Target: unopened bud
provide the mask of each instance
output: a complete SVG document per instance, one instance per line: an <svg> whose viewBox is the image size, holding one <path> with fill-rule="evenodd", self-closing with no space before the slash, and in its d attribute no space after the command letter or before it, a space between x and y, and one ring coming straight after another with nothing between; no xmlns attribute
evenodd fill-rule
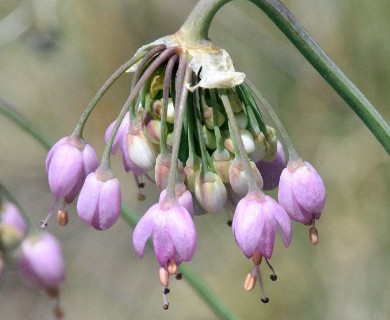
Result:
<svg viewBox="0 0 390 320"><path fill-rule="evenodd" d="M237 94L232 90L228 90L228 95L229 101L234 113L237 113L241 111L242 109L241 101L240 100Z"/></svg>
<svg viewBox="0 0 390 320"><path fill-rule="evenodd" d="M214 134L215 133L211 131L205 126L202 127L203 132L204 140L207 147L207 148L212 149L216 149L216 138Z"/></svg>
<svg viewBox="0 0 390 320"><path fill-rule="evenodd" d="M58 224L62 226L66 226L68 223L69 217L68 219L68 214L67 210L63 209L61 209L57 211L57 218Z"/></svg>
<svg viewBox="0 0 390 320"><path fill-rule="evenodd" d="M234 192L235 192L241 195L246 195L248 192L248 179L246 174L244 165L241 159L235 158L232 162L232 164L229 169L229 181ZM250 165L251 169L251 173L254 177L257 184L261 190L263 186L263 181L259 171L254 163L251 160Z"/></svg>
<svg viewBox="0 0 390 320"><path fill-rule="evenodd" d="M169 283L169 276L168 272L165 268L161 267L159 269L159 278L160 282L164 287L168 287Z"/></svg>
<svg viewBox="0 0 390 320"><path fill-rule="evenodd" d="M309 235L310 241L313 245L317 245L318 241L318 232L316 228L315 227L311 227L309 230Z"/></svg>
<svg viewBox="0 0 390 320"><path fill-rule="evenodd" d="M244 287L245 291L252 291L255 286L257 280L257 276L255 274L249 273L248 274L245 279L244 283Z"/></svg>

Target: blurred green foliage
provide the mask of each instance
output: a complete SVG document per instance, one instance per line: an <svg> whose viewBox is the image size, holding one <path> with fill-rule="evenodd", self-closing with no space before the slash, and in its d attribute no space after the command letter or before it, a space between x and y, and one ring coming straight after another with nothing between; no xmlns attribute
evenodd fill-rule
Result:
<svg viewBox="0 0 390 320"><path fill-rule="evenodd" d="M328 202L318 226L321 241L316 248L309 244L306 227L295 225L292 246L286 251L279 240L272 261L279 277L276 283L266 280L266 289L271 300L268 305L261 304L257 292L245 294L242 288L243 279L251 267L236 246L224 215L199 217L196 221L199 237L198 250L191 266L206 279L225 302L243 319L388 319L390 315L390 287L387 280L390 276L390 163L388 155L362 123L265 16L250 3L240 0L226 5L215 18L209 34L218 46L225 48L233 58L237 69L244 72L260 89L280 116L301 156L311 162L322 176L328 191ZM1 1L0 9L0 96L16 105L48 135L54 139L67 135L72 131L82 111L107 77L142 45L177 30L195 4L196 0L130 0L40 1L24 0L18 8L19 1ZM183 281L171 284L171 309L165 313L161 308L161 294L157 276L157 265L150 248L140 260L132 249L130 228L123 222L102 233L85 228L75 216L75 208L71 207L70 225L60 229L53 220L48 229L61 239L69 277L62 291L62 301L68 319L215 319L214 315ZM352 0L336 1L285 0L285 4L303 24L330 56L374 104L386 119L390 119L390 25L389 21L390 3L386 0ZM0 178L38 224L52 202L44 171L45 151L6 119L0 117ZM14 269L7 273L0 292L0 319L52 319L50 302L44 294L21 284ZM87 125L85 138L95 146L100 155L103 149L103 134L106 127L116 116L129 91L130 75L125 75L109 92L97 108ZM157 192L151 184L147 186L148 197L145 202L137 202L132 177L123 173L116 158L114 168L123 185L123 199L142 214L156 200Z"/></svg>

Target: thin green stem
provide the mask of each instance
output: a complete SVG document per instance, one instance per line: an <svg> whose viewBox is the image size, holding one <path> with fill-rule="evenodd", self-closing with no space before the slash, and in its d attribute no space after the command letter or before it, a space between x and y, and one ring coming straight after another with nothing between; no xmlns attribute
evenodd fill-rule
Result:
<svg viewBox="0 0 390 320"><path fill-rule="evenodd" d="M84 112L83 112L73 133L74 136L82 137L83 128L90 115L99 101L102 97L107 91L123 73L139 60L142 58L145 53L143 53L133 57L115 71L106 81L96 94L88 105Z"/></svg>
<svg viewBox="0 0 390 320"><path fill-rule="evenodd" d="M11 104L2 98L0 96L0 113L2 114L10 120L17 125L23 130L29 134L38 141L41 145L47 149L49 149L53 143L50 139L39 130L28 120Z"/></svg>
<svg viewBox="0 0 390 320"><path fill-rule="evenodd" d="M328 83L344 100L350 107L355 112L383 146L386 151L390 154L390 126L383 118L367 98L363 94L328 56L308 33L302 25L282 3L278 0L249 0L263 11L285 35ZM180 33L183 39L189 43L202 44L208 39L208 32L212 19L220 8L232 0L200 0L181 28Z"/></svg>

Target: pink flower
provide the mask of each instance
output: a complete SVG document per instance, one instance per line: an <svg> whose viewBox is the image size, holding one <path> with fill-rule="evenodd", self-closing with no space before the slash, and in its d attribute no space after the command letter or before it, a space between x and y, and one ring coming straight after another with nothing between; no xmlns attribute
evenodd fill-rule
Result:
<svg viewBox="0 0 390 320"><path fill-rule="evenodd" d="M128 111L120 125L116 135L114 139L113 144L111 149L111 153L114 154L117 152L118 147L120 147L121 143L121 141L126 138L125 137L129 131L130 125L130 116ZM115 119L109 126L106 130L105 135L105 139L106 143L107 143L114 127L116 123Z"/></svg>
<svg viewBox="0 0 390 320"><path fill-rule="evenodd" d="M144 247L146 242L151 235L153 239L154 250L158 261L161 267L166 268L169 260L173 260L178 265L183 261L187 261L191 260L194 254L196 246L196 232L194 223L189 213L185 207L179 204L177 200L164 197L165 198L150 208L139 221L133 233L133 244L136 251L139 256L143 256Z"/></svg>
<svg viewBox="0 0 390 320"><path fill-rule="evenodd" d="M319 219L325 204L326 196L326 192L324 184L321 178L315 169L307 162L299 161L290 161L281 174L278 193L278 199L280 204L286 211L289 214L290 218L301 223L306 224L312 223L315 219Z"/></svg>
<svg viewBox="0 0 390 320"><path fill-rule="evenodd" d="M119 219L121 208L121 193L119 181L114 176L111 170L100 167L95 171L97 172L90 173L86 179L77 203L77 209L80 219L86 224L98 230L104 230L109 228Z"/></svg>
<svg viewBox="0 0 390 320"><path fill-rule="evenodd" d="M21 248L21 254L19 262L19 270L22 277L26 282L39 288L48 290L57 289L64 280L65 278L65 273L63 259L60 246L55 237L48 233L40 233L40 234L27 237L22 243Z"/></svg>
<svg viewBox="0 0 390 320"><path fill-rule="evenodd" d="M89 173L94 171L98 166L98 160L94 149L82 139L74 136L69 136L61 139L52 147L48 154L46 161L46 170L50 188L56 199L65 199L66 203L71 203L80 191L86 177Z"/></svg>
<svg viewBox="0 0 390 320"><path fill-rule="evenodd" d="M257 251L266 258L271 258L273 252L276 230L280 235L286 248L289 246L291 241L292 235L291 220L284 210L274 199L260 192L250 192L237 205L234 216L232 226L235 239L239 247L247 258L252 257Z"/></svg>
<svg viewBox="0 0 390 320"><path fill-rule="evenodd" d="M16 205L10 202L6 202L3 204L2 211L0 217L0 221L2 225L14 228L16 230L23 236L25 236L27 232L27 226L19 210Z"/></svg>
<svg viewBox="0 0 390 320"><path fill-rule="evenodd" d="M277 152L275 158L270 162L265 161L261 160L255 163L260 172L263 179L263 190L271 190L276 188L279 184L280 177L281 173L286 166L285 156L282 145L278 140L277 145Z"/></svg>

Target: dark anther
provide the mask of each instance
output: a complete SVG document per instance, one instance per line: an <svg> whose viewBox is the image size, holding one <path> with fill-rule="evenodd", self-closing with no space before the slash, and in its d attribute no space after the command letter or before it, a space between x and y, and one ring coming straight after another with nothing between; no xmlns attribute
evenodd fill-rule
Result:
<svg viewBox="0 0 390 320"><path fill-rule="evenodd" d="M272 274L271 276L270 274L270 278L272 281L276 281L277 279L277 275L276 274Z"/></svg>
<svg viewBox="0 0 390 320"><path fill-rule="evenodd" d="M139 183L138 186L140 188L144 188L145 187L145 183Z"/></svg>
<svg viewBox="0 0 390 320"><path fill-rule="evenodd" d="M40 227L43 229L47 227L48 226L47 222L46 222L42 220L40 224Z"/></svg>
<svg viewBox="0 0 390 320"><path fill-rule="evenodd" d="M177 280L181 280L182 278L182 273L180 272L176 274L175 277Z"/></svg>
<svg viewBox="0 0 390 320"><path fill-rule="evenodd" d="M261 301L264 303L268 303L269 302L269 298L267 297L263 298L261 298Z"/></svg>
<svg viewBox="0 0 390 320"><path fill-rule="evenodd" d="M167 295L168 294L170 293L170 289L168 288L164 288L163 290L163 294Z"/></svg>
<svg viewBox="0 0 390 320"><path fill-rule="evenodd" d="M168 310L169 306L169 303L164 303L163 308L164 310Z"/></svg>
<svg viewBox="0 0 390 320"><path fill-rule="evenodd" d="M230 228L232 225L232 220L231 219L227 221L227 224Z"/></svg>

